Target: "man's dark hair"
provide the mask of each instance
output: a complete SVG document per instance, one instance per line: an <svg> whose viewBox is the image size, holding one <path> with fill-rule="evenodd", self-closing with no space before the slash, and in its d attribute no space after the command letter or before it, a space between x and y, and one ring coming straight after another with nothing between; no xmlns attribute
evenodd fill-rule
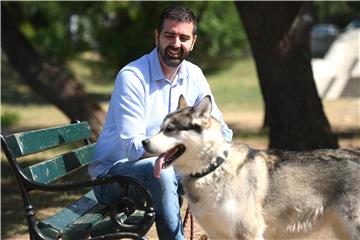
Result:
<svg viewBox="0 0 360 240"><path fill-rule="evenodd" d="M159 34L162 31L165 19L169 19L174 20L180 22L193 23L194 27L193 30L193 34L196 35L197 27L197 22L196 18L194 14L190 9L180 6L172 6L167 8L161 13L158 29Z"/></svg>

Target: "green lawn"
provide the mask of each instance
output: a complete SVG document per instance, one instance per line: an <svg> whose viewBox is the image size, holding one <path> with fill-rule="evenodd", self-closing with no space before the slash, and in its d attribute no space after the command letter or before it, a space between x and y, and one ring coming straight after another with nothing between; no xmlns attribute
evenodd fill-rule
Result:
<svg viewBox="0 0 360 240"><path fill-rule="evenodd" d="M258 82L254 63L252 59L247 59L245 60L239 60L229 67L207 75L208 80L218 105L222 109L227 110L243 108L250 109L256 108L257 109L262 108L262 100L261 93Z"/></svg>

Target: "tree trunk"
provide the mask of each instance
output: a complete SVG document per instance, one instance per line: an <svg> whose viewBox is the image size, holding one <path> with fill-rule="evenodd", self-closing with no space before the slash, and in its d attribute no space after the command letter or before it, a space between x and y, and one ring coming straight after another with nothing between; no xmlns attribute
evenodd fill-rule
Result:
<svg viewBox="0 0 360 240"><path fill-rule="evenodd" d="M312 73L309 40L312 23L312 4L308 2L241 2L235 3L248 36L256 64L257 71L265 104L265 121L269 128L270 148L274 148L290 150L308 150L320 148L338 148L337 138L331 131L329 123L324 113L321 101L317 93Z"/></svg>
<svg viewBox="0 0 360 240"><path fill-rule="evenodd" d="M87 120L93 131L96 138L99 135L105 119L105 113L93 98L86 94L81 84L78 83L72 75L60 67L45 61L31 45L24 35L21 33L17 24L2 4L1 14L2 28L2 37L1 46L7 56L9 62L19 73L21 77L33 90L53 104L57 106L61 111L71 119L76 119L82 121Z"/></svg>

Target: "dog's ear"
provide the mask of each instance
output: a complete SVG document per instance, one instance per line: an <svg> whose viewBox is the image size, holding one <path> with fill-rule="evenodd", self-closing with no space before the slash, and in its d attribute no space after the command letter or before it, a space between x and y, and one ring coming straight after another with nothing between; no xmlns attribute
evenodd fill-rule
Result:
<svg viewBox="0 0 360 240"><path fill-rule="evenodd" d="M182 95L180 95L178 103L178 108L176 109L181 109L186 107L188 106L184 96Z"/></svg>
<svg viewBox="0 0 360 240"><path fill-rule="evenodd" d="M198 105L194 106L194 109L198 117L209 118L211 117L212 105L211 97L208 95L207 95L200 101Z"/></svg>

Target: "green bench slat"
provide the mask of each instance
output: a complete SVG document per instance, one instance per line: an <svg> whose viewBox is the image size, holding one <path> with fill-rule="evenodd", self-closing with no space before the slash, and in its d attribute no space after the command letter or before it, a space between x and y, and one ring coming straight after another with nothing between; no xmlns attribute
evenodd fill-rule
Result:
<svg viewBox="0 0 360 240"><path fill-rule="evenodd" d="M62 238L63 240L80 239L84 239L90 232L90 236L96 236L103 235L109 233L114 232L114 226L109 216L104 217L106 212L107 213L109 209L106 205L98 204L88 212L83 215L76 220L63 231ZM136 210L129 218L124 214L118 214L117 218L128 223L134 224L138 223L143 219L144 211Z"/></svg>
<svg viewBox="0 0 360 240"><path fill-rule="evenodd" d="M23 169L24 174L35 181L46 184L56 180L76 169L87 164L91 161L92 157L95 147L96 143L93 143L66 153L49 160L32 165Z"/></svg>
<svg viewBox="0 0 360 240"><path fill-rule="evenodd" d="M42 220L40 225L43 230L47 228L51 228L61 232L69 225L73 223L77 219L83 215L88 212L97 205L99 204L94 194L93 190L91 190L75 202L69 205L54 215L44 220Z"/></svg>
<svg viewBox="0 0 360 240"><path fill-rule="evenodd" d="M77 141L83 139L85 139L91 136L91 130L87 122L82 122L73 124L50 128L18 133L6 137L6 141L11 149L14 156L17 157L23 156L42 151L55 147L61 144L69 143Z"/></svg>
<svg viewBox="0 0 360 240"><path fill-rule="evenodd" d="M90 236L97 236L106 234L114 231L114 227L112 222L109 216L107 216L107 217L90 229ZM136 210L132 215L128 217L124 214L118 214L117 217L120 220L125 221L125 223L130 224L137 224L142 220L143 220L144 211L138 210Z"/></svg>
<svg viewBox="0 0 360 240"><path fill-rule="evenodd" d="M102 222L104 219L104 215L108 212L109 208L108 206L101 204L97 204L96 206L92 208L89 212L86 213L64 229L63 231L62 238L63 240L80 239L84 239L89 233L90 229L99 222ZM111 227L106 233L112 232L113 230Z"/></svg>

